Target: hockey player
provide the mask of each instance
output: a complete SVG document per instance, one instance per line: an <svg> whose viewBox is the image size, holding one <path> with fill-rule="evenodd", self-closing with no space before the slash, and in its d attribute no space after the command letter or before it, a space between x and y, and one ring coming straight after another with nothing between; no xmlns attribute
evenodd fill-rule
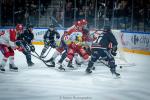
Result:
<svg viewBox="0 0 150 100"><path fill-rule="evenodd" d="M71 42L68 46L67 56L64 61L61 67L60 68L61 70L65 70L65 67L70 63L68 62L72 62L73 58L75 55L75 54L79 54L83 59L84 61L88 61L89 59L89 54L83 49L82 44L83 40L82 42L83 30L83 28L84 24L80 21L77 22L78 27L75 28L77 29L73 29L69 31L70 33L70 38Z"/></svg>
<svg viewBox="0 0 150 100"><path fill-rule="evenodd" d="M60 38L60 34L55 30L55 26L54 25L50 25L49 28L44 35L43 39L44 37L44 47L41 53L40 57L43 58L44 53L46 52L49 47L54 48L56 47L56 43L54 39L56 34L56 38L59 39Z"/></svg>
<svg viewBox="0 0 150 100"><path fill-rule="evenodd" d="M53 65L51 66L55 66L55 62L54 62L56 57L62 53L61 59L57 62L60 64L61 67L62 62L63 62L67 55L68 50L68 46L69 44L67 43L71 43L70 38L72 38L72 36L75 36L71 34L75 32L83 31L83 29L83 28L87 23L87 21L83 19L79 21L78 21L72 26L66 30L61 38L60 46L57 48L56 49L56 50L51 59L46 62L49 62ZM72 60L71 62L70 60L67 67L69 67L73 68L72 64ZM82 64L78 63L76 63L80 65L79 66ZM84 32L88 32L86 31L84 31Z"/></svg>
<svg viewBox="0 0 150 100"><path fill-rule="evenodd" d="M45 62L50 63L51 63L51 66L55 66L55 59L62 53L63 53L61 59L58 61L60 65L66 57L66 53L68 49L68 45L67 42L69 38L69 36L72 30L77 30L77 27L79 27L79 23L78 25L77 22L76 23L65 31L61 38L60 45L60 46L56 48L56 50L53 55L50 59Z"/></svg>
<svg viewBox="0 0 150 100"><path fill-rule="evenodd" d="M66 57L66 53L68 49L68 46L66 42L66 39L68 39L68 35L69 36L67 32L65 31L61 38L60 44L59 47L56 48L56 50L50 59L45 62L50 63L51 66L54 67L55 67L55 60L61 53L62 55L61 58L58 62L60 65ZM62 53L63 53L64 54L62 54Z"/></svg>
<svg viewBox="0 0 150 100"><path fill-rule="evenodd" d="M23 28L21 24L18 24L16 27L16 29L12 29L8 30L2 32L0 36L0 49L3 55L4 56L0 65L0 69L3 73L5 70L5 68L4 68L6 64L8 59L9 59L9 69L12 70L17 71L18 69L14 63L14 49L18 48L17 47L15 44L16 40L16 35L23 31Z"/></svg>
<svg viewBox="0 0 150 100"><path fill-rule="evenodd" d="M32 46L32 41L34 38L33 31L32 33L33 29L33 26L32 25L28 25L27 28L23 33L19 34L18 33L16 45L21 47L25 50L22 51L23 53L26 57L27 62L28 66L33 66L34 64L31 60L31 51L34 52L35 50L35 48L33 44Z"/></svg>
<svg viewBox="0 0 150 100"><path fill-rule="evenodd" d="M87 32L86 34L87 30L83 29L85 25L86 26L87 25L87 21L85 19L81 19L83 20L78 21L72 26L66 30L61 38L60 46L57 48L51 59L46 62L51 62L52 66L55 66L55 62L54 61L56 57L62 53L61 59L57 62L60 64L61 67L62 62L63 62L67 55L68 50L68 46L69 44L67 43L71 43L70 40L70 38L74 35L70 35L74 32L83 31L83 33L85 33L82 38L84 39L82 40L87 40ZM67 68L68 67L74 68L72 65L72 61L69 61ZM80 64L79 61L77 60L75 61L78 61L78 62L75 63L78 64L79 67L81 65L81 61Z"/></svg>
<svg viewBox="0 0 150 100"><path fill-rule="evenodd" d="M92 43L93 39L93 37L91 37L88 29L87 28L87 20L83 19L80 20L80 21L82 24L82 45L84 50L90 55L91 54L90 47ZM81 66L81 65L83 61L82 60L84 59L80 60L79 59L80 56L76 56L75 59L75 63L78 67Z"/></svg>
<svg viewBox="0 0 150 100"><path fill-rule="evenodd" d="M112 55L113 54L115 56L116 55L117 47L118 44L116 39L112 33L110 28L109 26L105 26L103 31L100 35L93 43L91 49L92 53L91 54L91 58L88 64L88 66L86 70L87 73L92 73L92 69L95 69L95 67L93 67L94 63L95 62L101 57L106 57L107 61L108 61L108 65L110 68L110 70L113 75L120 76L120 74L116 72L116 69L115 60L113 56ZM109 52L108 48L109 50L109 44L112 43L112 48L111 52L112 50L112 54Z"/></svg>

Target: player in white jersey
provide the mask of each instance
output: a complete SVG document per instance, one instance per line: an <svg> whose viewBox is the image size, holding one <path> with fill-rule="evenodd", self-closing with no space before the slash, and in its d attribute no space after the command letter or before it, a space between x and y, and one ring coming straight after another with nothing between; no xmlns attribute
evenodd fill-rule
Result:
<svg viewBox="0 0 150 100"><path fill-rule="evenodd" d="M17 71L18 69L14 63L14 49L18 48L17 47L15 44L16 38L17 33L21 32L23 28L22 27L19 23L16 27L16 29L12 29L6 30L3 32L4 33L0 35L0 50L2 53L3 54L3 58L0 64L0 71L4 72L5 70L5 68L4 68L6 64L8 59L9 59L9 66L10 70L14 70Z"/></svg>

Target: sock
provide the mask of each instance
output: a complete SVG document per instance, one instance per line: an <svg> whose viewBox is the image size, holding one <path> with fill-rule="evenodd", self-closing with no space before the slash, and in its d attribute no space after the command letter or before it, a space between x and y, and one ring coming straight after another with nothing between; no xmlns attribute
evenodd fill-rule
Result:
<svg viewBox="0 0 150 100"><path fill-rule="evenodd" d="M9 63L13 65L14 65L14 56L10 56L9 59Z"/></svg>
<svg viewBox="0 0 150 100"><path fill-rule="evenodd" d="M8 58L4 57L2 60L1 64L2 66L2 68L4 68L7 62Z"/></svg>

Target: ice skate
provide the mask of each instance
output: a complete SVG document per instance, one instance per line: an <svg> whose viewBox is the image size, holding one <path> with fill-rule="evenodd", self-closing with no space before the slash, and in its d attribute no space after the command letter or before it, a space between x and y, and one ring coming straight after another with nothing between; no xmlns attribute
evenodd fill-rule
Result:
<svg viewBox="0 0 150 100"><path fill-rule="evenodd" d="M117 70L113 69L110 69L111 72L114 78L120 78L120 74L115 71Z"/></svg>
<svg viewBox="0 0 150 100"><path fill-rule="evenodd" d="M80 63L75 60L75 63L77 67L81 67L81 63Z"/></svg>
<svg viewBox="0 0 150 100"><path fill-rule="evenodd" d="M34 65L34 63L32 62L28 62L28 66L30 67Z"/></svg>
<svg viewBox="0 0 150 100"><path fill-rule="evenodd" d="M62 65L61 64L59 68L58 66L58 70L63 71L65 71L65 67L64 69Z"/></svg>
<svg viewBox="0 0 150 100"><path fill-rule="evenodd" d="M69 62L67 67L71 69L72 69L76 68L72 65L72 62Z"/></svg>
<svg viewBox="0 0 150 100"><path fill-rule="evenodd" d="M92 69L91 68L87 68L86 71L87 75L88 74L92 73Z"/></svg>
<svg viewBox="0 0 150 100"><path fill-rule="evenodd" d="M55 67L55 63L53 59L53 58L50 59L44 62L48 64L47 65L54 67Z"/></svg>
<svg viewBox="0 0 150 100"><path fill-rule="evenodd" d="M5 70L3 66L1 64L0 66L0 70L1 72L5 72Z"/></svg>
<svg viewBox="0 0 150 100"><path fill-rule="evenodd" d="M92 66L92 70L95 70L97 68L93 67Z"/></svg>
<svg viewBox="0 0 150 100"><path fill-rule="evenodd" d="M16 65L10 64L9 63L9 67L10 71L18 71L18 67L14 66Z"/></svg>

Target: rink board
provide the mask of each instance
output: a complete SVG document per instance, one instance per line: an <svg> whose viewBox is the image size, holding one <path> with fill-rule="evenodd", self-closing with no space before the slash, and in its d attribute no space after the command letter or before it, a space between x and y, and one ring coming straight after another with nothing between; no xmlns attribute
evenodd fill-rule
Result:
<svg viewBox="0 0 150 100"><path fill-rule="evenodd" d="M112 30L114 34L116 34L119 39L120 37L120 41L122 46L121 48L126 52L137 53L139 54L150 55L150 33L140 32L131 32L116 30ZM34 28L33 32L34 34L35 40L34 38L33 44L37 45L41 45L45 44L43 42L43 36L44 34L47 30L47 28ZM64 32L64 30L62 29L58 29L56 30L60 33L61 37ZM8 29L9 28L0 28L0 31ZM55 37L55 39L59 45L60 40L61 39L57 40Z"/></svg>

